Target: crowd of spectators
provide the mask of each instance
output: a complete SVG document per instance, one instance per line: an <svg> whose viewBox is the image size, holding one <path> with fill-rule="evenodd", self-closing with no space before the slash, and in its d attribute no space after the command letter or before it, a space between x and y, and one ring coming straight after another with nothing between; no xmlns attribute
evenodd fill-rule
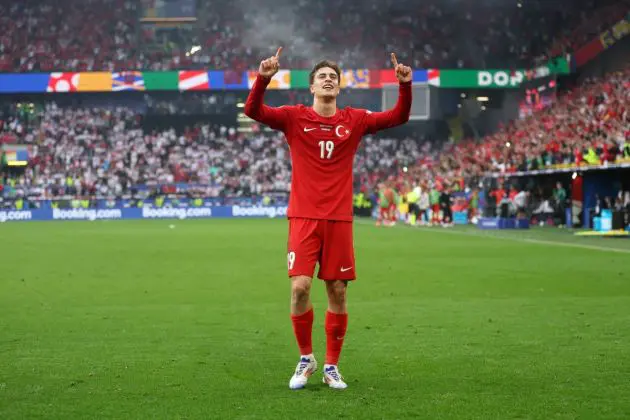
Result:
<svg viewBox="0 0 630 420"><path fill-rule="evenodd" d="M169 30L151 28L139 22L144 13L140 0L87 0L79 3L25 0L17 2L0 1L0 71L162 70L199 67L240 71L255 68L261 59L271 54L278 45L286 47L282 65L288 68L309 68L314 60L325 56L337 59L343 68L380 68L389 66L387 51L397 51L400 59L416 68L510 68L530 65L534 62L570 51L596 35L628 11L630 0L535 0L503 2L492 0L429 0L421 3L411 0L379 0L330 2L322 0L300 0L293 2L257 2L242 0L198 2L195 24Z"/></svg>
<svg viewBox="0 0 630 420"><path fill-rule="evenodd" d="M5 141L17 141L30 146L28 167L21 173L6 180L18 193L43 198L67 195L121 196L131 193L138 185L153 188L164 184L187 183L203 186L203 194L209 197L250 195L271 192L287 192L290 175L289 162L286 158L287 148L280 134L241 135L235 129L223 126L199 125L177 135L173 129L146 133L140 127L140 117L129 109L119 108L113 110L61 108L48 104L39 123L30 130L9 134L19 126L15 119L5 124Z"/></svg>
<svg viewBox="0 0 630 420"><path fill-rule="evenodd" d="M0 71L10 72L87 71L141 68L144 57L136 39L137 14L138 6L136 0L87 0L79 2L58 1L21 0L19 1L0 1Z"/></svg>
<svg viewBox="0 0 630 420"><path fill-rule="evenodd" d="M493 134L486 137L480 142L469 140L456 143L449 142L428 153L422 153L420 162L408 170L407 178L422 178L430 182L445 184L456 183L462 187L475 185L486 173L513 173L519 171L530 171L554 167L584 165L606 165L621 161L630 161L630 67L624 70L612 73L601 79L591 78L575 89L559 97L555 104L521 120L512 121Z"/></svg>
<svg viewBox="0 0 630 420"><path fill-rule="evenodd" d="M547 49L549 58L566 53L573 53L593 39L599 37L603 32L611 27L625 17L630 11L630 1L625 0L623 1L593 1L584 4L584 8L579 8L569 11L574 15L571 19L571 24L563 25Z"/></svg>
<svg viewBox="0 0 630 420"><path fill-rule="evenodd" d="M548 220L555 225L565 225L565 209L569 206L564 188L560 183L552 190L541 185L518 185L506 178L509 174L547 169L577 168L584 165L605 166L622 163L630 165L630 66L622 71L614 72L601 79L589 78L578 87L560 96L552 106L535 112L526 118L510 122L494 134L487 136L480 142L469 140L456 143L435 144L425 143L421 148L422 152L415 164L398 171L395 176L389 175L390 185L407 186L419 183L425 189L436 188L443 191L472 191L481 186L484 175L491 173L499 176L489 185L483 185L491 193L488 197L485 215L492 216L501 214L522 215L544 223ZM595 212L591 216L598 215L603 208L630 213L630 191L622 192L616 197L598 198Z"/></svg>
<svg viewBox="0 0 630 420"><path fill-rule="evenodd" d="M287 145L282 134L274 132L240 133L234 128L209 124L197 125L177 135L174 130L144 132L141 127L141 117L131 109L122 107L112 109L94 108L62 108L50 102L42 111L40 119L34 124L26 124L22 114L0 119L0 142L24 144L30 146L29 163L24 172L11 177L16 191L23 194L45 198L67 195L121 196L131 193L135 187L144 186L151 188L164 184L187 183L204 186L203 194L210 197L259 195L266 193L288 193L290 184L290 164ZM366 135L355 158L355 186L374 186L383 178L402 172L404 168L411 167L429 152L431 144L413 139L380 138Z"/></svg>

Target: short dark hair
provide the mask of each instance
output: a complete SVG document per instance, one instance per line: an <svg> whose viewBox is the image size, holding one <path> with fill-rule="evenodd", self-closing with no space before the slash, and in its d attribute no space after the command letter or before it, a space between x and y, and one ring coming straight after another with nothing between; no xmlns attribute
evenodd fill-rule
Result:
<svg viewBox="0 0 630 420"><path fill-rule="evenodd" d="M315 65L309 75L309 85L313 85L315 74L319 69L328 67L333 69L337 73L339 83L341 83L341 70L339 66L335 62L328 60L322 60Z"/></svg>

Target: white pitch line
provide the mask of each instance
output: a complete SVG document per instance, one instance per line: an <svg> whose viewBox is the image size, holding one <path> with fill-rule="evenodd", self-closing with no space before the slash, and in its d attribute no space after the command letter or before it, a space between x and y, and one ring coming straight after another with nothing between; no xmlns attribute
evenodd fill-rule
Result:
<svg viewBox="0 0 630 420"><path fill-rule="evenodd" d="M623 253L630 254L630 250L626 249L622 249L609 247L605 247L593 245L576 244L561 242L542 240L524 238L520 240L523 242L538 244L560 246L570 247L601 251ZM513 239L518 241L518 238L504 238L507 239Z"/></svg>
<svg viewBox="0 0 630 420"><path fill-rule="evenodd" d="M504 236L497 236L472 232L467 232L445 229L429 228L419 227L413 231L432 233L442 233L466 236L472 236L481 238L510 240L512 241L530 243L542 245L546 245L577 248L600 251L630 254L630 250L628 249L612 248L593 245L579 244L564 242L544 240L525 238L510 237ZM374 226L374 224L360 219L355 219L355 223L366 225Z"/></svg>

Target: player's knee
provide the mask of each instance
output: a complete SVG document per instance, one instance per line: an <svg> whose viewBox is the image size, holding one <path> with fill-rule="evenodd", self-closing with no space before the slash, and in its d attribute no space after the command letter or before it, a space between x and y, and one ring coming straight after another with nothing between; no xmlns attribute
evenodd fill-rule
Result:
<svg viewBox="0 0 630 420"><path fill-rule="evenodd" d="M345 281L334 281L327 284L327 288L329 299L332 302L336 304L341 305L345 304L346 300L346 291L347 289Z"/></svg>
<svg viewBox="0 0 630 420"><path fill-rule="evenodd" d="M311 279L307 277L303 276L299 276L292 279L292 295L294 301L301 301L306 300L309 298L311 286Z"/></svg>

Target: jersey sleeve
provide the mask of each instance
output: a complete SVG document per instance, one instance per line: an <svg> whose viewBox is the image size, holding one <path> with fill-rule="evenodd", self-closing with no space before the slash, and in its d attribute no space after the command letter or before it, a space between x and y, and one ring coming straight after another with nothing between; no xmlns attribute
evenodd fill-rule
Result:
<svg viewBox="0 0 630 420"><path fill-rule="evenodd" d="M256 79L248 96L245 106L244 111L247 116L259 122L267 125L273 129L280 130L286 133L288 127L289 115L291 107L285 106L277 108L268 106L263 103L265 90L271 79L265 78L259 74Z"/></svg>
<svg viewBox="0 0 630 420"><path fill-rule="evenodd" d="M392 109L382 112L372 112L365 110L365 116L363 120L362 128L364 134L372 134L378 131L390 128L404 124L409 120L411 108L412 98L411 82L399 83L399 95L396 105Z"/></svg>

